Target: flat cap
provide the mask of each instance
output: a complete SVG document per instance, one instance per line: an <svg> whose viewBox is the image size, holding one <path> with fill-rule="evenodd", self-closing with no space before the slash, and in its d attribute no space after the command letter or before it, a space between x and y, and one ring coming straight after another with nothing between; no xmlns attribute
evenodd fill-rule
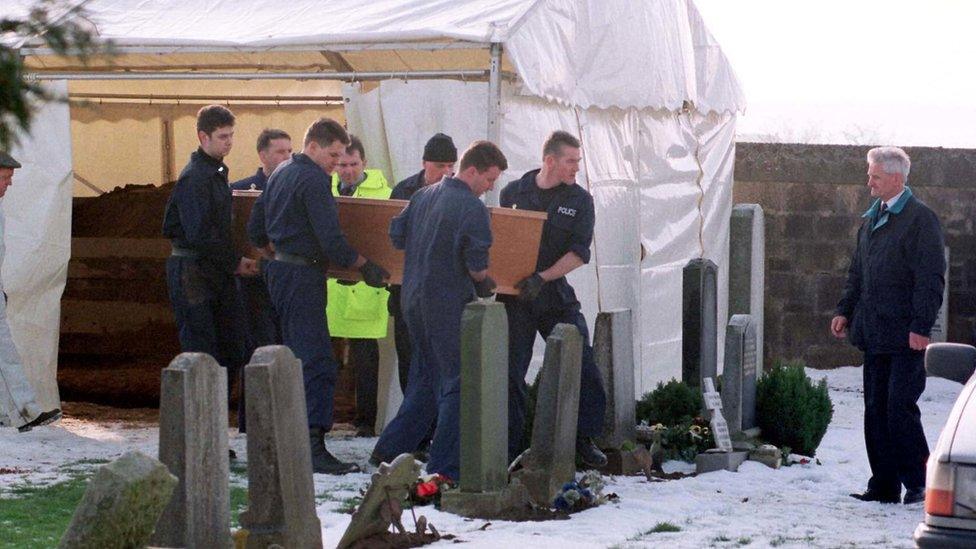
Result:
<svg viewBox="0 0 976 549"><path fill-rule="evenodd" d="M22 167L20 163L7 153L4 151L0 150L0 168L14 168L14 169Z"/></svg>

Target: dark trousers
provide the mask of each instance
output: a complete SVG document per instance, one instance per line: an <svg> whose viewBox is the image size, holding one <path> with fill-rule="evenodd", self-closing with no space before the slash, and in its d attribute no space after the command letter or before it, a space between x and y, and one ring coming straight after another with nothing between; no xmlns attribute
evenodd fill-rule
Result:
<svg viewBox="0 0 976 549"><path fill-rule="evenodd" d="M912 351L900 354L865 354L863 373L865 412L864 419L865 440L872 474L868 487L885 494L900 495L902 485L909 489L925 487L925 466L929 453L927 442L924 434L917 402L925 387L924 353Z"/></svg>
<svg viewBox="0 0 976 549"><path fill-rule="evenodd" d="M527 387L525 378L533 353L533 347L537 333L544 338L548 337L556 324L563 323L573 325L579 329L583 342L579 410L577 431L579 436L597 437L602 434L606 404L606 398L601 377L594 360L593 350L590 344L588 330L585 320L578 306L556 311L534 312L532 305L509 299L505 303L508 318L509 336L509 460L514 460L526 447L527 442L522 439L526 412Z"/></svg>
<svg viewBox="0 0 976 549"><path fill-rule="evenodd" d="M399 383L401 388L402 394L406 396L409 378L409 374L411 362L411 349L410 338L407 326L402 314L398 311L393 312L394 324L394 338L397 355Z"/></svg>
<svg viewBox="0 0 976 549"><path fill-rule="evenodd" d="M267 272L270 295L281 324L283 341L302 362L305 395L309 426L330 430L333 422L333 404L338 367L332 351L326 316L326 276L320 267L299 265L272 260L268 266Z"/></svg>
<svg viewBox="0 0 976 549"><path fill-rule="evenodd" d="M233 276L218 269L203 259L171 256L166 262L168 292L172 304L182 352L200 352L209 354L222 366L227 367L228 396L234 380L246 360L242 324L242 311Z"/></svg>
<svg viewBox="0 0 976 549"><path fill-rule="evenodd" d="M375 428L377 412L378 372L379 362L379 347L376 339L359 339L350 338L348 341L352 364L356 372L356 403L357 411L355 423L357 427Z"/></svg>
<svg viewBox="0 0 976 549"><path fill-rule="evenodd" d="M254 277L236 277L237 287L243 307L246 348L246 361L258 347L281 344L280 326L272 304L265 275ZM246 432L246 410L244 368L241 368L239 378L238 413L238 425L240 433ZM262 259L262 272L266 267L267 263Z"/></svg>

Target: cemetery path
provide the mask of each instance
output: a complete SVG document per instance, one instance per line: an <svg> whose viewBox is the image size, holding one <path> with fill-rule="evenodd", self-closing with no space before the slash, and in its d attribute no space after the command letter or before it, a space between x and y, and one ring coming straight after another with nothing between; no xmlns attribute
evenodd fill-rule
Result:
<svg viewBox="0 0 976 549"><path fill-rule="evenodd" d="M833 421L818 451L816 463L773 470L754 462L746 462L738 473L720 472L674 481L651 483L635 477L612 479L605 491L618 493L621 501L576 514L568 521L514 523L465 519L426 507L416 509L443 533L450 533L467 542L465 547L648 547L652 546L685 547L913 547L912 532L924 514L921 505L908 506L861 503L846 494L863 490L869 474L862 433L861 369L850 367L826 371L806 370L811 379L827 378L835 411ZM80 470L117 457L133 448L155 456L159 430L151 423L69 417L57 425L20 435L8 427L0 430L0 498L10 496L7 489L20 483L48 484L69 478ZM370 475L361 473L341 477L315 475L316 503L326 547L335 546L349 522L347 511L368 481ZM930 378L919 404L930 446L935 442L961 386L941 379ZM351 459L364 464L375 440L336 436L327 443L340 459ZM244 480L245 438L233 431L229 442L240 458L231 470L236 485ZM414 524L408 510L403 520L408 529ZM670 470L689 467L685 464L668 462Z"/></svg>

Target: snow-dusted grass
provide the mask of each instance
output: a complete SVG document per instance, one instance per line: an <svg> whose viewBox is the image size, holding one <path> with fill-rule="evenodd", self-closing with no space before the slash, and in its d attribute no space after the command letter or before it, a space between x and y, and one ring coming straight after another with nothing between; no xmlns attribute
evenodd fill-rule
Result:
<svg viewBox="0 0 976 549"><path fill-rule="evenodd" d="M924 514L921 506L867 504L848 497L848 493L864 490L869 471L863 442L861 368L843 368L830 371L807 370L812 379L827 378L835 410L833 420L816 456L821 464L798 465L774 471L754 462L746 462L738 473L718 472L681 480L651 483L636 477L610 479L606 491L618 493L620 502L582 512L565 521L519 523L465 519L427 507L416 508L443 533L454 534L469 547L652 547L912 547L911 533ZM0 475L0 497L17 497L9 489L17 484L43 485L70 479L74 471L93 460L113 459L131 448L155 455L158 430L151 426L135 428L67 419L59 425L20 435L10 429L0 429L0 467L23 472ZM369 481L368 472L341 476L315 475L316 503L326 547L336 545L350 519L349 508ZM933 445L962 386L931 377L920 402L927 437ZM365 463L375 439L332 437L327 444L340 458ZM231 443L241 462L246 461L244 437L232 432ZM235 486L244 483L243 469L238 466L232 475ZM689 470L688 465L668 462L667 470ZM414 523L406 510L403 523L409 527Z"/></svg>

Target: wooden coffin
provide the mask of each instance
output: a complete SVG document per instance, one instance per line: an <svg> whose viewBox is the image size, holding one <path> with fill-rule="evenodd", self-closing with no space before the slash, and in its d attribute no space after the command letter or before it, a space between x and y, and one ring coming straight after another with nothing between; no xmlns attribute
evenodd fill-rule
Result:
<svg viewBox="0 0 976 549"><path fill-rule="evenodd" d="M500 208L490 208L493 239L489 261L489 273L498 285L497 293L514 295L518 293L514 286L518 281L534 272L546 213ZM394 248L388 236L390 221L407 206L407 201L336 197L340 225L351 246L368 258L381 265L391 273L391 283L399 285L402 281L404 260L403 252ZM249 244L246 234L247 220L260 191L234 191L233 207L234 217L234 240L239 252L253 258L259 257L259 252ZM361 275L356 271L350 271L331 265L328 272L330 277L360 281Z"/></svg>

